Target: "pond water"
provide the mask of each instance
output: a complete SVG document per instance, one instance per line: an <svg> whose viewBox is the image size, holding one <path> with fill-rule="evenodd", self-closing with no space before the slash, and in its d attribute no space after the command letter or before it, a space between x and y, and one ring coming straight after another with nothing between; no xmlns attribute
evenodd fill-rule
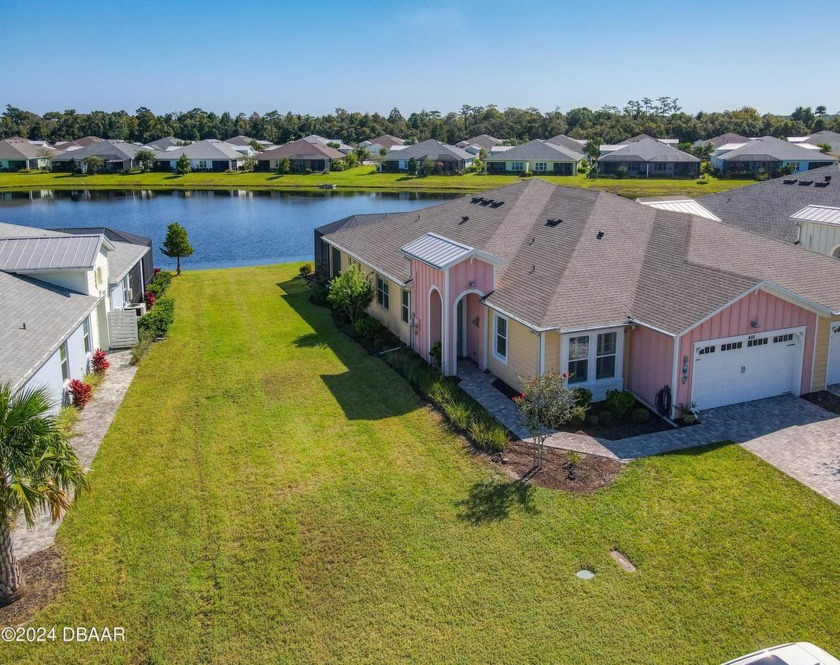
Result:
<svg viewBox="0 0 840 665"><path fill-rule="evenodd" d="M82 191L38 190L40 191L0 193L0 221L43 228L66 227L108 226L153 238L155 266L174 268L175 261L164 256L159 249L169 223L177 221L187 228L195 254L182 262L182 267L189 269L217 268L313 260L313 229L351 214L410 211L449 199L453 196L419 193L267 192L242 190L184 191L116 190Z"/></svg>

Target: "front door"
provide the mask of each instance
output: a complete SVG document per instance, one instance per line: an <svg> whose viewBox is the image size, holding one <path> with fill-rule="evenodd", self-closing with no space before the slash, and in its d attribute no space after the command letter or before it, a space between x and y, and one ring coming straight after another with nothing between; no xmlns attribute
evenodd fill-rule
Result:
<svg viewBox="0 0 840 665"><path fill-rule="evenodd" d="M832 323L829 347L829 355L827 373L827 385L840 384L840 323Z"/></svg>
<svg viewBox="0 0 840 665"><path fill-rule="evenodd" d="M467 355L466 346L466 337L464 333L465 326L464 323L464 297L457 303L457 323L457 355L459 359Z"/></svg>

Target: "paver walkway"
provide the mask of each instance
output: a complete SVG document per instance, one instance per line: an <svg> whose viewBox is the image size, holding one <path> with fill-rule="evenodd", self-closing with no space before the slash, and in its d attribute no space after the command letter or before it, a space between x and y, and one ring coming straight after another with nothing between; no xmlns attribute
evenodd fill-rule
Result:
<svg viewBox="0 0 840 665"><path fill-rule="evenodd" d="M545 443L551 447L627 460L728 440L742 443L744 448L836 503L840 504L840 418L812 403L790 394L708 410L702 413L702 422L694 426L669 430L613 441L575 433L559 432L552 434ZM481 371L473 362L459 363L460 386L522 440L530 441L529 432L522 426L516 404L492 386L495 376Z"/></svg>
<svg viewBox="0 0 840 665"><path fill-rule="evenodd" d="M104 379L98 388L94 398L81 413L76 427L77 435L71 440L80 462L85 469L89 468L136 372L136 367L129 365L131 352L129 350L109 352L110 367ZM59 523L52 524L48 514L43 514L33 529L29 529L24 525L18 527L12 533L16 557L21 558L49 547L53 543Z"/></svg>

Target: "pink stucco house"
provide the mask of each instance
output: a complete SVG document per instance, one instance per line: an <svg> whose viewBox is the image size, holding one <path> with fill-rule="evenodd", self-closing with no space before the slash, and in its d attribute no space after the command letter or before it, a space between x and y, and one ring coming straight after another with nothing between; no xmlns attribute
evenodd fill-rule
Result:
<svg viewBox="0 0 840 665"><path fill-rule="evenodd" d="M472 362L516 388L521 378L554 369L569 372L569 384L591 389L598 401L612 388L626 388L652 407L666 388L672 397L671 417L679 404L695 403L703 409L781 394L799 394L825 388L831 359L840 349L830 349L834 329L840 327L840 262L835 260L702 217L644 206L608 193L557 187L536 178L479 195L467 196L414 212L386 215L323 234L332 275L355 262L362 266L376 286L377 296L369 311L409 346L427 359L439 343L442 371L448 375L457 375L459 363Z"/></svg>

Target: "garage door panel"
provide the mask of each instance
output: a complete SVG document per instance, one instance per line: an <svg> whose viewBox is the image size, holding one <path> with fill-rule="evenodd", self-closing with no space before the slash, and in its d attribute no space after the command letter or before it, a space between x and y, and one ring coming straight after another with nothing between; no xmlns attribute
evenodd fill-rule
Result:
<svg viewBox="0 0 840 665"><path fill-rule="evenodd" d="M797 384L801 354L801 336L795 333L768 333L723 340L712 340L699 344L695 350L692 398L700 410L769 397L792 391Z"/></svg>

